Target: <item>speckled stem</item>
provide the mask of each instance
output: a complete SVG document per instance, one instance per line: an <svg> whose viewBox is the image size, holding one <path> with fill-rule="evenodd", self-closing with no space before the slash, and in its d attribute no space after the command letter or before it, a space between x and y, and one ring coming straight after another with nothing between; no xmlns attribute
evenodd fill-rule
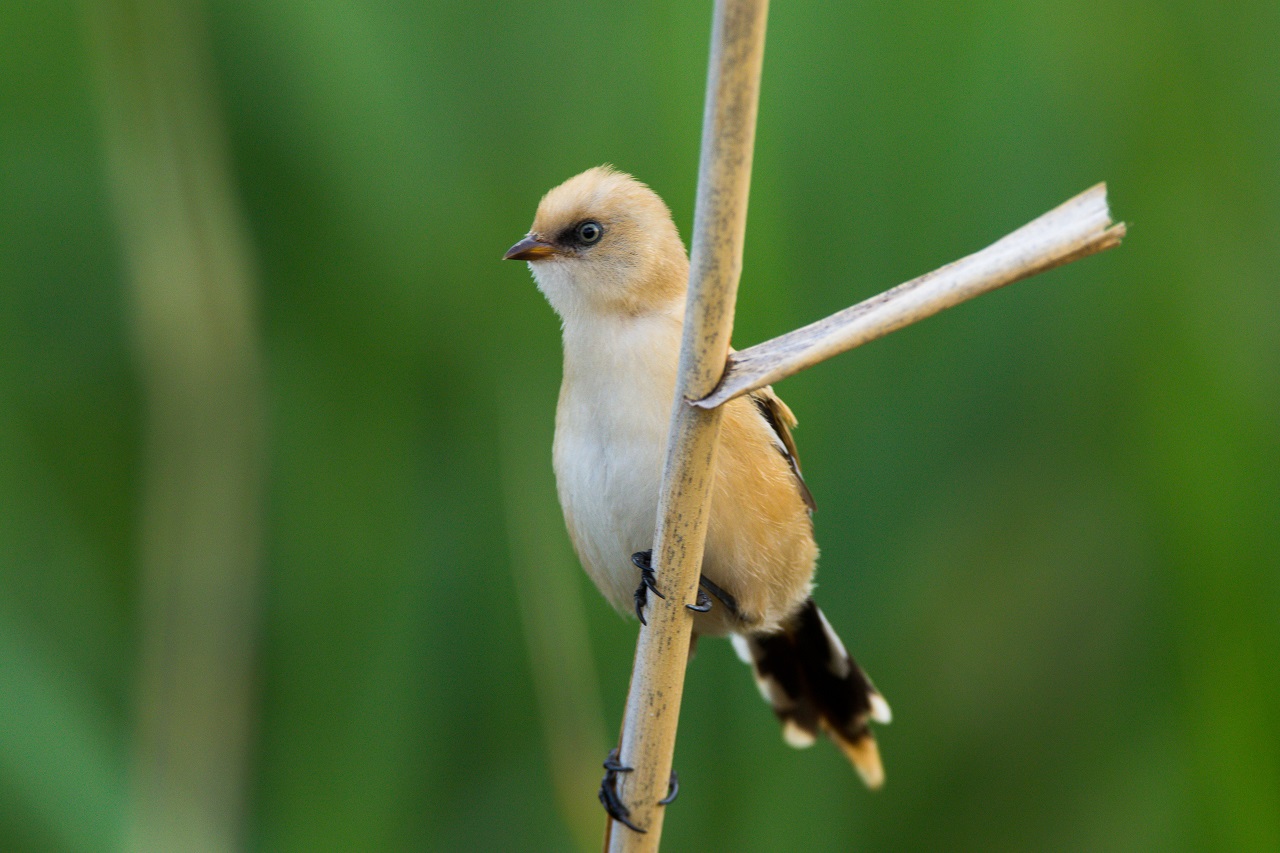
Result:
<svg viewBox="0 0 1280 853"><path fill-rule="evenodd" d="M634 824L647 830L640 834L610 819L606 833L606 848L614 853L659 850L664 809L656 803L667 794L693 618L684 605L694 602L703 553L721 412L689 406L685 401L703 397L718 385L728 352L742 257L768 0L717 0L715 5L686 318L657 525L653 562L665 600L650 595L646 616L649 625L640 631L621 742L620 761L635 770L620 775L618 790Z"/></svg>

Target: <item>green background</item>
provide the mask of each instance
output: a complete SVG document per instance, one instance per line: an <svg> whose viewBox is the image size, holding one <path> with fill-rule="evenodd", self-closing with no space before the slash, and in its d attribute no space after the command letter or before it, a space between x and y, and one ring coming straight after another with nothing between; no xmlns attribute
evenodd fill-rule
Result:
<svg viewBox="0 0 1280 853"><path fill-rule="evenodd" d="M726 642L704 642L691 666L676 756L684 791L667 815L668 850L1280 850L1280 227L1280 3L989 2L956 5L775 3L770 20L736 345L773 337L977 249L1102 179L1130 233L1122 247L985 297L782 382L818 511L820 603L896 711L880 738L889 782L870 795L831 746L793 752ZM217 1L164 22L168 3L123 6L204 75L166 77L176 111L206 104L193 145L217 152L206 190L232 219L245 259L262 410L235 410L265 430L243 501L228 493L261 532L245 541L259 626L241 846L264 850L555 850L595 848L602 824L593 788L623 705L637 626L609 611L574 563L556 503L549 451L560 366L558 323L523 267L498 258L527 229L542 192L587 167L608 161L646 181L668 201L683 235L690 232L710 22L710 3ZM143 316L122 224L132 187L112 167L131 155L130 119L103 56L148 62L148 43L121 36L109 4L9 1L0 8L0 849L109 851L127 843L131 768L146 764L137 709L150 702L141 672L153 484L157 365ZM200 596L178 622L199 622Z"/></svg>

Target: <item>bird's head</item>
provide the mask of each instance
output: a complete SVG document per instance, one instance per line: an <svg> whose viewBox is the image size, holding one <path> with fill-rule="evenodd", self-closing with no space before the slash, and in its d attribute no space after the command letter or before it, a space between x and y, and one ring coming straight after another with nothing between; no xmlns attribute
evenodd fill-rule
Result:
<svg viewBox="0 0 1280 853"><path fill-rule="evenodd" d="M666 204L646 185L605 165L581 173L548 192L539 204L531 231L505 254L504 259L528 261L539 288L562 318L608 314L638 315L665 310L682 303L687 283L689 261Z"/></svg>

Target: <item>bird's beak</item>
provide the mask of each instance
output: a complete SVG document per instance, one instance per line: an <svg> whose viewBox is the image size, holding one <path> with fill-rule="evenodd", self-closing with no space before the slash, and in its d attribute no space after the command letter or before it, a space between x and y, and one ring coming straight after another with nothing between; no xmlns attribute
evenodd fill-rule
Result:
<svg viewBox="0 0 1280 853"><path fill-rule="evenodd" d="M550 244L542 241L530 234L511 247L502 258L506 260L518 260L533 261L549 257L555 253L555 248Z"/></svg>

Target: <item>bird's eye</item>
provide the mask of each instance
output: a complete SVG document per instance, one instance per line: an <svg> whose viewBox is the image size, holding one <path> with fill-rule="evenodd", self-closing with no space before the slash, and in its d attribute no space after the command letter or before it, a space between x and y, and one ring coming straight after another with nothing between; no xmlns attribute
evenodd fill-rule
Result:
<svg viewBox="0 0 1280 853"><path fill-rule="evenodd" d="M597 222L589 220L578 224L575 229L574 235L578 243L589 245L597 243L601 238L603 234L603 227Z"/></svg>

